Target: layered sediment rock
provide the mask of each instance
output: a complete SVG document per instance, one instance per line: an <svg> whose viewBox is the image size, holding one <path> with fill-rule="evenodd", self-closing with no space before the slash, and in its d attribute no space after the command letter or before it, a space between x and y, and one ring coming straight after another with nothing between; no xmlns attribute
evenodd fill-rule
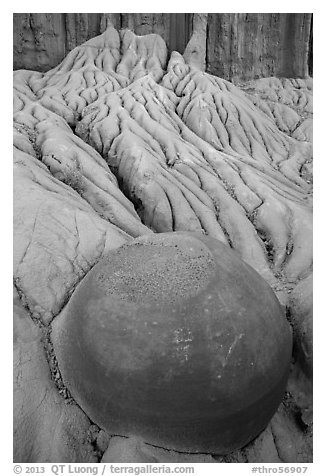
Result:
<svg viewBox="0 0 326 476"><path fill-rule="evenodd" d="M57 65L68 52L91 38L104 32L110 24L118 30L129 29L138 35L157 34L164 39L170 52L175 50L183 54L196 49L198 54L197 60L211 73L229 80L235 81L274 76L297 77L305 78L308 74L312 75L312 13L212 13L208 14L188 13L48 13L21 13L14 15L14 69L23 68L44 71ZM193 34L193 41L189 41Z"/></svg>

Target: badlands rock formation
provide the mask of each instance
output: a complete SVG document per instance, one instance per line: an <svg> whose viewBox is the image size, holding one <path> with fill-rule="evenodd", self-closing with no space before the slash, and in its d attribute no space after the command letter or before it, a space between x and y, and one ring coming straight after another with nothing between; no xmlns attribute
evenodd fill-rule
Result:
<svg viewBox="0 0 326 476"><path fill-rule="evenodd" d="M307 77L312 71L313 13L307 13L141 13L14 13L13 24L14 69L30 69L44 72L56 66L73 49L91 38L103 33L109 24L113 25L117 30L128 29L139 35L157 33L164 39L169 51L177 51L186 55L195 48L200 52L199 59L206 67L206 71L232 81L245 80L261 77L277 76L292 77ZM188 43L193 34L195 41Z"/></svg>
<svg viewBox="0 0 326 476"><path fill-rule="evenodd" d="M265 462L308 462L312 460L311 432L312 322L312 80L265 78L245 83L237 87L228 81L204 72L196 49L187 48L184 56L174 51L169 57L165 41L158 35L137 36L128 30L117 31L110 26L105 32L71 51L59 65L46 73L19 70L14 73L14 252L15 336L15 430L14 460L18 462L99 462L108 447L116 451L117 439L93 423L72 398L62 379L52 342L52 330L61 326L61 313L78 283L105 254L136 237L150 233L181 231L199 232L217 239L233 249L267 281L277 295L293 328L294 342L292 370L283 402L263 433L246 447L227 456L182 454L145 445L150 461Z"/></svg>

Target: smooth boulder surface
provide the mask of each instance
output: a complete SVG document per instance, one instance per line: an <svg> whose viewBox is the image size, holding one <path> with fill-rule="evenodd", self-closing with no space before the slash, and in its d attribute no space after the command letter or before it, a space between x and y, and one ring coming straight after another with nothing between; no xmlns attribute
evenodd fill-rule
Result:
<svg viewBox="0 0 326 476"><path fill-rule="evenodd" d="M89 273L76 290L66 309L61 331L55 338L55 350L64 381L76 400L93 421L113 434L141 437L148 443L181 451L226 454L247 444L266 426L282 399L288 375L292 349L292 340L290 328L274 293L255 271L241 260L236 253L217 240L199 235L180 232L145 235L107 254Z"/></svg>

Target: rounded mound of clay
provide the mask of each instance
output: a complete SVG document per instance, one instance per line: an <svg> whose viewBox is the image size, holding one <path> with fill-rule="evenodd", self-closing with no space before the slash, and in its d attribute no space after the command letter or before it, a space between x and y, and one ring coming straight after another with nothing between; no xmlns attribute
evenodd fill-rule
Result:
<svg viewBox="0 0 326 476"><path fill-rule="evenodd" d="M55 342L55 349L64 381L75 399L92 421L112 434L141 437L146 442L162 447L179 451L225 454L248 443L264 429L276 410L282 398L287 380L292 348L291 332L278 301L268 284L233 251L217 240L201 235L179 232L146 235L108 253L87 275L77 288L67 306Z"/></svg>

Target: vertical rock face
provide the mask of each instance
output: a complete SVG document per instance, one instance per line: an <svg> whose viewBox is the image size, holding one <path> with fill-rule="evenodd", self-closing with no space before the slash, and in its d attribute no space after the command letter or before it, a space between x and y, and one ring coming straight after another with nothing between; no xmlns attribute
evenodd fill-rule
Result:
<svg viewBox="0 0 326 476"><path fill-rule="evenodd" d="M209 14L208 23L207 44L208 72L229 79L237 80L271 76L286 77L304 77L308 76L310 33L312 14L292 14L224 13L222 14Z"/></svg>
<svg viewBox="0 0 326 476"><path fill-rule="evenodd" d="M14 14L13 21L14 69L18 69L22 68L29 69L36 69L42 71L46 71L62 60L65 54L65 49L66 27L63 14L34 14L22 13L20 14Z"/></svg>
<svg viewBox="0 0 326 476"><path fill-rule="evenodd" d="M186 62L193 65L199 69L205 71L206 67L206 61L207 59L206 54L207 32L207 26L208 14L195 14L193 20L193 32L191 37L185 49L184 53L184 57Z"/></svg>
<svg viewBox="0 0 326 476"><path fill-rule="evenodd" d="M312 74L312 13L276 13L272 14L260 13L213 13L207 14L183 13L50 13L14 13L14 69L32 69L45 72L59 63L69 51L91 38L105 31L109 23L117 29L129 29L140 35L155 33L160 35L165 41L170 52L175 50L183 54L193 48L198 49L201 60L206 59L200 68L210 73L231 80L238 81L270 76L305 77Z"/></svg>

